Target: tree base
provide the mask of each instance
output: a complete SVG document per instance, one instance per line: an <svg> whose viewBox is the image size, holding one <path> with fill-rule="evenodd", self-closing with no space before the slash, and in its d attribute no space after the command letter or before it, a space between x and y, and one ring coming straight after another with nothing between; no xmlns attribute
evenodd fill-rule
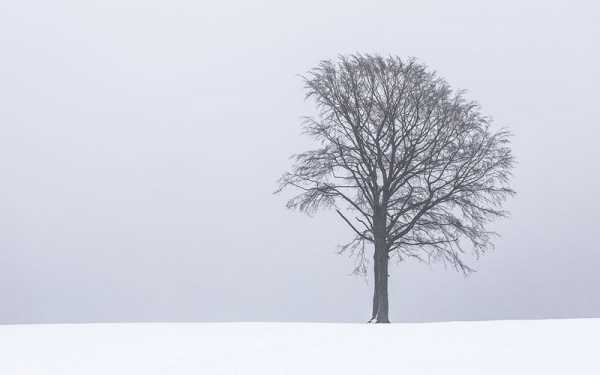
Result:
<svg viewBox="0 0 600 375"><path fill-rule="evenodd" d="M383 319L379 320L371 319L366 322L369 324L388 324L390 323L389 319Z"/></svg>

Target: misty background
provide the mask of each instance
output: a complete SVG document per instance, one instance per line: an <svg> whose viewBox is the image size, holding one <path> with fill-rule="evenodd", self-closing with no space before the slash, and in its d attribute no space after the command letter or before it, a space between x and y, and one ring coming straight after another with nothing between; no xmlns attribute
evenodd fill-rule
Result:
<svg viewBox="0 0 600 375"><path fill-rule="evenodd" d="M0 323L134 321L367 321L373 284L350 274L354 260L335 252L353 233L331 212L322 212L313 218L285 209L286 194L273 196L277 178L290 166L289 155L312 147L310 139L301 135L300 116L312 113L313 104L305 101L301 75L321 60L356 52L415 56L482 105L485 113L514 133L513 148L518 161L512 186L519 194L506 205L513 215L492 227L503 235L496 242L496 250L479 259L467 258L478 271L467 278L441 265L428 266L409 261L390 266L390 320L414 321L570 317L600 317L600 254L596 234L600 218L599 146L600 27L597 18L600 7L591 1L418 1L236 1L26 1L0 2Z"/></svg>

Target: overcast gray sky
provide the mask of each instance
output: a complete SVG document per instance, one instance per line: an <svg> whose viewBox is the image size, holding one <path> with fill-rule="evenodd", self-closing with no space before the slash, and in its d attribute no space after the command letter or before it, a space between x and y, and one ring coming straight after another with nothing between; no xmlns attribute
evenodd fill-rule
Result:
<svg viewBox="0 0 600 375"><path fill-rule="evenodd" d="M406 262L392 268L390 283L391 320L408 321L600 316L600 255L596 233L600 222L599 131L600 41L599 8L594 1L297 1L191 1L175 0L29 1L0 2L0 323L35 322L272 320L281 321L365 321L369 316L372 285L350 274L354 260L335 254L336 246L352 236L348 229L329 211L312 218L284 209L285 196L272 196L278 176L289 167L288 155L310 147L310 140L300 135L299 118L313 109L305 100L300 75L324 59L355 52L416 56L456 87L468 90L468 97L479 101L498 126L508 126L514 134L514 152L518 159L513 186L519 194L508 205L513 217L494 226L502 235L494 252L471 262L479 271L467 278L449 269Z"/></svg>

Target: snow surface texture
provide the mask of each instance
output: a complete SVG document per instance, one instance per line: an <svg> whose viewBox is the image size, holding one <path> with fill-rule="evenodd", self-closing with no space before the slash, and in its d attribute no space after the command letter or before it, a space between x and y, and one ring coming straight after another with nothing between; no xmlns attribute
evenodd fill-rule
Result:
<svg viewBox="0 0 600 375"><path fill-rule="evenodd" d="M35 375L49 374L72 375L235 374L362 374L459 374L463 375L518 374L600 374L600 319L573 320L499 321L376 325L358 324L290 323L155 323L44 325L20 325L0 326L0 375Z"/></svg>

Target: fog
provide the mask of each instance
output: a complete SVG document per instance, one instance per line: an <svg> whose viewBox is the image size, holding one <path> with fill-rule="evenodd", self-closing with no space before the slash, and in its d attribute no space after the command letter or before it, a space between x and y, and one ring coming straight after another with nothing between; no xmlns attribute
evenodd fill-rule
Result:
<svg viewBox="0 0 600 375"><path fill-rule="evenodd" d="M501 234L494 251L467 262L479 271L466 278L450 268L407 261L390 267L390 314L392 321L423 321L569 317L600 317L600 252L595 233L600 222L599 131L600 40L599 6L587 1L422 2L378 1L168 1L24 1L2 2L0 9L0 323L137 321L365 321L369 318L372 282L350 275L355 260L335 252L353 233L330 211L311 217L285 209L286 194L273 196L277 179L290 165L289 155L311 147L311 140L301 134L300 117L314 110L311 101L305 101L301 75L321 60L356 52L415 56L483 106L484 112L514 133L513 146L518 163L512 185L518 194L506 205L512 215L492 227Z"/></svg>

